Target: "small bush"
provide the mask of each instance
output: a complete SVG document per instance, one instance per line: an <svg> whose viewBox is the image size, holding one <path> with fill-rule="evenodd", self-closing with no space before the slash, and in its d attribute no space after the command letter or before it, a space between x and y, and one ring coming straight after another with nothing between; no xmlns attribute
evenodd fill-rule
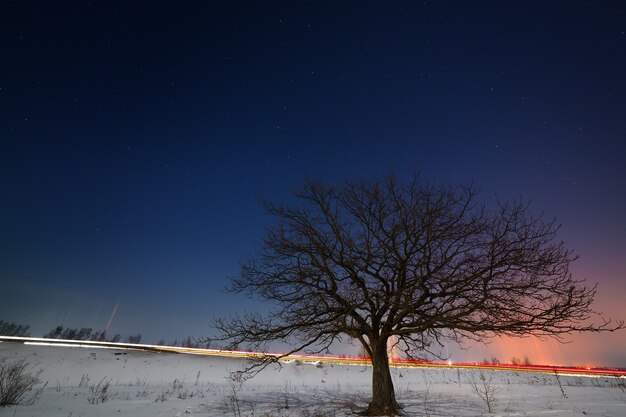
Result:
<svg viewBox="0 0 626 417"><path fill-rule="evenodd" d="M109 398L109 394L110 380L106 380L107 377L104 377L98 384L94 384L89 387L89 392L87 398L89 403L94 405L107 402Z"/></svg>
<svg viewBox="0 0 626 417"><path fill-rule="evenodd" d="M39 377L42 370L35 371L31 368L29 363L23 359L14 362L0 361L0 407L15 405L31 405L36 401L47 385L47 381L41 388L35 388L36 385L40 383Z"/></svg>
<svg viewBox="0 0 626 417"><path fill-rule="evenodd" d="M83 387L87 386L89 382L89 378L88 374L83 374L79 383L78 387Z"/></svg>
<svg viewBox="0 0 626 417"><path fill-rule="evenodd" d="M493 411L496 401L495 396L498 391L498 388L493 380L494 376L492 372L487 376L482 372L480 372L478 380L472 375L469 380L470 386L474 394L478 396L484 403L487 412L490 413Z"/></svg>

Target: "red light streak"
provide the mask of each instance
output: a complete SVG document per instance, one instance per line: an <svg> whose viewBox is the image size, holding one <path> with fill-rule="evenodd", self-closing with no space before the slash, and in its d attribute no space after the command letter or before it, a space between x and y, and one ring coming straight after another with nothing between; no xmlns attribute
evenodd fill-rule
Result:
<svg viewBox="0 0 626 417"><path fill-rule="evenodd" d="M626 378L626 369L608 368L597 368L589 366L578 367L574 366L543 365L483 364L475 362L458 362L414 360L408 359L395 359L390 362L391 366L400 367L436 367L520 371L582 375L591 376L609 376ZM126 349L184 353L200 355L238 357L257 357L266 355L275 356L280 356L284 354L273 352L274 353L260 352L191 348L154 345L84 341L4 336L0 336L0 341L13 342L35 345L45 345L72 346L88 348ZM326 362L349 365L369 365L369 358L364 357L341 355L318 355L312 356L304 354L291 354L280 359L285 362L296 360L301 360L308 363Z"/></svg>

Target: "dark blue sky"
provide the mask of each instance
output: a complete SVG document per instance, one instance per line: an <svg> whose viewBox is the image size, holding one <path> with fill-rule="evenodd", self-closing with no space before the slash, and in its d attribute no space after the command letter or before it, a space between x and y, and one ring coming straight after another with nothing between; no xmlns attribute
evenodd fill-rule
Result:
<svg viewBox="0 0 626 417"><path fill-rule="evenodd" d="M475 180L485 198L526 196L537 210L564 223L561 237L582 256L574 271L600 285L597 308L624 319L626 310L619 301L626 293L626 29L626 6L621 2L242 2L230 6L167 2L49 2L5 1L0 8L0 280L0 318L32 325L34 334L46 332L56 324L105 328L116 305L118 309L109 330L125 334L141 332L148 341L209 334L211 317L240 310L247 302L220 291L270 223L258 204L259 196L284 202L308 177L337 181L394 172L403 177L419 169L436 182ZM615 350L590 352L626 366L624 355ZM605 343L626 350L626 336L608 335Z"/></svg>

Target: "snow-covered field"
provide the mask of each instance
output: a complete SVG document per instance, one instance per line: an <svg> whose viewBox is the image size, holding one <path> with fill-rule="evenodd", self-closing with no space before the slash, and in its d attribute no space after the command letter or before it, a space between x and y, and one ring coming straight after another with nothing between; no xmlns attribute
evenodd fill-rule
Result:
<svg viewBox="0 0 626 417"><path fill-rule="evenodd" d="M41 369L40 380L49 383L34 405L0 408L0 416L60 416L67 417L90 416L241 416L278 417L351 416L362 410L367 404L370 393L371 371L369 367L294 362L266 369L254 378L239 385L229 380L229 372L242 368L244 359L121 350L50 346L32 346L13 343L0 343L0 360L11 361L26 359L34 371ZM470 380L480 382L481 371L495 390L495 404L491 416L626 416L626 386L623 378L559 376L561 386L554 375L518 372L431 368L396 368L392 370L399 402L404 405L404 415L451 416L470 416L487 415L485 402L472 390Z"/></svg>

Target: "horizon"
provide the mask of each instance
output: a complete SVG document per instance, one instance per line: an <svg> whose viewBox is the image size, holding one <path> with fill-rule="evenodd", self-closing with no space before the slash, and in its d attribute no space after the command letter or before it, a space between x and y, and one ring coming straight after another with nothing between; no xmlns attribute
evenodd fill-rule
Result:
<svg viewBox="0 0 626 417"><path fill-rule="evenodd" d="M561 352L561 346L569 346L551 338L545 338L541 340L531 335L518 338L508 337L497 337L483 345L473 344L472 348L465 350L453 345L449 345L448 356L436 357L427 355L422 358L409 359L391 348L390 360L406 359L413 360L422 360L436 363L440 362L494 364L501 364L508 365L522 363L542 366L573 367L599 369L607 368L626 369L626 365L604 364L592 358L581 356L573 362L567 362L568 355ZM39 339L79 341L92 341L97 343L130 344L148 345L153 346L187 347L196 349L221 350L239 352L281 354L289 350L284 344L276 343L275 348L264 352L251 351L244 348L236 349L226 349L215 343L193 335L186 336L179 338L155 338L146 340L140 332L124 334L103 331L102 336L104 340L92 338L103 329L81 328L76 328L60 325L45 333L41 332L35 335L31 335L29 330L27 336L16 336L21 337ZM325 354L317 353L312 356L361 357L360 346L347 342L333 345L335 349ZM79 330L89 330L91 338L76 338L66 339L62 337L52 337L47 335L59 327L63 330L75 330L77 335ZM140 337L140 342L130 341L130 337ZM310 356L305 351L299 354ZM5 323L17 325L19 323ZM491 344L497 348L490 348ZM192 341L192 345L187 344Z"/></svg>
<svg viewBox="0 0 626 417"><path fill-rule="evenodd" d="M313 354L301 353L289 353L278 351L257 351L241 349L228 349L217 346L213 347L189 346L184 344L151 343L141 342L95 340L89 339L72 339L24 336L7 336L0 334L0 342L19 343L37 346L51 346L70 347L74 345L82 348L129 349L154 348L164 353L172 352L193 354L238 357L243 355L260 356L282 356L281 361L288 362L301 358L310 361L328 359L344 360L344 359L370 362L371 357L358 354L349 354L317 353ZM529 357L512 357L510 361L501 361L495 357L474 361L454 361L442 358L426 359L404 357L393 354L393 348L389 347L389 363L393 366L399 366L404 363L409 364L422 364L455 367L474 366L513 369L535 369L539 372L553 369L560 370L580 370L582 374L586 371L617 371L626 374L626 368L612 367L597 365L554 364L531 361ZM610 374L616 376L619 374Z"/></svg>

